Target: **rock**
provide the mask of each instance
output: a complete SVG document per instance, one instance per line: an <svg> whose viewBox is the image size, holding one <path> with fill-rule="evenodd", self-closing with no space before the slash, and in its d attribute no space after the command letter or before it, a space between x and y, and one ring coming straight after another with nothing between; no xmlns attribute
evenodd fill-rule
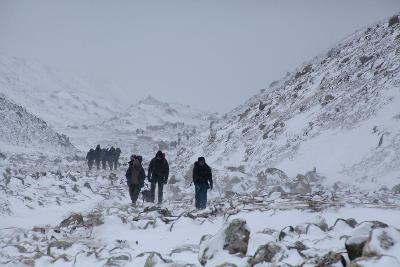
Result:
<svg viewBox="0 0 400 267"><path fill-rule="evenodd" d="M308 64L310 65L307 65L303 68L301 72L297 72L295 76L296 79L312 71L312 64Z"/></svg>
<svg viewBox="0 0 400 267"><path fill-rule="evenodd" d="M400 194L400 184L396 185L392 188L392 191L396 194Z"/></svg>
<svg viewBox="0 0 400 267"><path fill-rule="evenodd" d="M113 256L107 259L106 264L105 262L104 266L124 266L129 260L130 262L130 257L126 255L120 255L118 256Z"/></svg>
<svg viewBox="0 0 400 267"><path fill-rule="evenodd" d="M341 231L341 228L345 227L354 228L357 224L356 220L352 218L347 219L339 218L335 221L335 222L333 226L328 229L331 230L338 229L338 231Z"/></svg>
<svg viewBox="0 0 400 267"><path fill-rule="evenodd" d="M295 232L294 228L292 226L288 226L284 228L280 231L278 238L279 241L282 241L285 237L289 236L293 237L293 233Z"/></svg>
<svg viewBox="0 0 400 267"><path fill-rule="evenodd" d="M335 99L335 97L333 95L329 94L328 95L324 95L326 96L321 100L321 105L324 106L331 102L331 101Z"/></svg>
<svg viewBox="0 0 400 267"><path fill-rule="evenodd" d="M345 246L348 256L351 261L362 256L364 245L366 244L367 240L368 239L363 236L359 236L361 237L353 237L347 240L345 244Z"/></svg>
<svg viewBox="0 0 400 267"><path fill-rule="evenodd" d="M346 266L346 262L344 258L340 253L335 253L337 252L330 251L330 252L321 257L317 258L315 262L316 266L317 267L338 266L335 264L340 263L344 266Z"/></svg>
<svg viewBox="0 0 400 267"><path fill-rule="evenodd" d="M77 193L80 191L77 185L75 184L72 188L72 190L76 192Z"/></svg>
<svg viewBox="0 0 400 267"><path fill-rule="evenodd" d="M371 267L373 266L380 267L388 266L393 267L400 267L400 261L394 257L390 256L375 256L377 257L359 258L357 259L352 262L347 266L350 267Z"/></svg>
<svg viewBox="0 0 400 267"><path fill-rule="evenodd" d="M93 227L98 226L104 224L104 221L101 213L97 212L93 213L91 213L87 215L87 220L85 222L85 226L88 227Z"/></svg>
<svg viewBox="0 0 400 267"><path fill-rule="evenodd" d="M221 264L216 266L217 267L239 267L235 264L231 263L225 263Z"/></svg>
<svg viewBox="0 0 400 267"><path fill-rule="evenodd" d="M60 224L60 227L79 226L83 226L84 224L83 216L81 214L77 213L70 215L67 219L63 220Z"/></svg>
<svg viewBox="0 0 400 267"><path fill-rule="evenodd" d="M51 255L51 248L56 247L54 248L60 249L64 249L64 250L72 246L73 244L73 243L65 241L52 241L48 246L47 251L47 255Z"/></svg>
<svg viewBox="0 0 400 267"><path fill-rule="evenodd" d="M287 247L290 249L295 249L299 251L301 251L309 249L305 244L300 241L296 241L293 245Z"/></svg>
<svg viewBox="0 0 400 267"><path fill-rule="evenodd" d="M224 250L228 250L230 254L234 254L238 253L243 256L245 256L247 252L249 239L250 237L250 232L248 228L245 220L241 219L234 219L225 230L225 239L223 247Z"/></svg>
<svg viewBox="0 0 400 267"><path fill-rule="evenodd" d="M85 182L84 185L84 187L88 188L89 190L93 191L91 187L89 182Z"/></svg>
<svg viewBox="0 0 400 267"><path fill-rule="evenodd" d="M393 227L387 227L385 228L381 228L373 229L370 234L369 238L365 245L363 249L362 256L367 257L383 255L390 255L396 257L400 260L400 230Z"/></svg>
<svg viewBox="0 0 400 267"><path fill-rule="evenodd" d="M364 64L369 61L374 57L372 56L361 56L359 59L362 65L363 64Z"/></svg>
<svg viewBox="0 0 400 267"><path fill-rule="evenodd" d="M273 242L269 242L268 244L260 246L255 253L249 260L248 263L252 266L256 265L260 263L265 262L269 263L279 261L283 258L283 256L281 252L283 251L281 247L277 244Z"/></svg>
<svg viewBox="0 0 400 267"><path fill-rule="evenodd" d="M145 263L143 267L154 267L165 264L171 264L172 262L172 260L163 258L161 254L157 252L151 252L147 258ZM141 254L136 257L144 256Z"/></svg>
<svg viewBox="0 0 400 267"><path fill-rule="evenodd" d="M353 260L362 256L365 244L366 244L370 237L370 234L371 230L375 229L384 228L388 226L388 225L379 221L366 221L361 223L354 229L354 230L350 238L346 241L345 246L350 260Z"/></svg>
<svg viewBox="0 0 400 267"><path fill-rule="evenodd" d="M244 257L247 252L249 239L250 235L250 231L248 230L246 221L242 219L234 219L226 226L228 227L222 229L216 234L214 236L208 235L203 236L200 241L198 259L201 265L205 265L208 264L208 261L216 258L216 255L225 255L224 261L220 262L212 262L213 266L226 262L230 254L234 254L237 256Z"/></svg>
<svg viewBox="0 0 400 267"><path fill-rule="evenodd" d="M400 23L400 20L398 15L395 15L391 17L388 22L388 26L390 27L396 24Z"/></svg>

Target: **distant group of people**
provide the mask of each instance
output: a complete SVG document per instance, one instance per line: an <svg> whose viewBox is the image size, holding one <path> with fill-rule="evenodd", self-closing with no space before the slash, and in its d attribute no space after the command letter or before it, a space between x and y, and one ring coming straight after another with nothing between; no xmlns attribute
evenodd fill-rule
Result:
<svg viewBox="0 0 400 267"><path fill-rule="evenodd" d="M114 148L113 146L110 148L102 148L98 144L95 149L90 149L88 153L87 154L86 158L89 170L92 170L94 164L95 164L98 171L101 168L105 170L107 169L107 163L110 169L111 170L115 170L118 168L119 164L119 160L121 153L121 149L119 148Z"/></svg>
<svg viewBox="0 0 400 267"><path fill-rule="evenodd" d="M155 203L155 195L156 187L158 187L158 205L162 204L163 198L163 192L164 184L167 184L169 175L169 165L164 153L162 151L158 151L155 156L150 162L147 174L148 181L151 183L149 201ZM197 161L195 162L193 170L193 182L195 186L195 207L198 209L205 209L207 202L207 192L209 189L213 189L212 169L207 165L204 157L199 157ZM128 169L127 169L126 174L127 184L129 188L129 194L133 205L135 206L142 188L143 188L146 177L145 171L142 165L143 158L139 155L131 155Z"/></svg>

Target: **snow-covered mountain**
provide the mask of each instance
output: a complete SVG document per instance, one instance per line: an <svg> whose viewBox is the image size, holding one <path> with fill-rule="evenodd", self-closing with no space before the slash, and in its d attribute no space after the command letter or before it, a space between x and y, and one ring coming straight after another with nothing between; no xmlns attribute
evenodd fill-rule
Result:
<svg viewBox="0 0 400 267"><path fill-rule="evenodd" d="M98 82L94 79L78 77L78 75L57 71L34 62L12 57L5 56L0 54L0 92L4 94L18 104L24 107L33 114L44 120L52 127L61 132L66 133L68 127L80 127L91 123L100 122L122 111L125 106L114 95L119 88L109 83Z"/></svg>
<svg viewBox="0 0 400 267"><path fill-rule="evenodd" d="M315 168L321 174L330 178L332 182L338 180L357 183L370 182L376 186L384 184L392 185L400 182L400 23L389 26L386 21L365 28L348 37L326 52L304 64L292 73L288 73L283 79L276 81L214 124L212 128L199 139L192 144L196 151L182 155L182 162L193 161L196 155L204 154L215 168L235 169L240 177L248 176L261 178L268 176L269 168L279 168L292 177L299 173L304 173Z"/></svg>
<svg viewBox="0 0 400 267"><path fill-rule="evenodd" d="M48 126L46 122L26 111L26 109L10 101L0 94L0 136L1 152L19 152L28 153L42 151L46 151L46 153L55 153L60 152L70 154L77 151L75 147L72 145L67 136L58 134Z"/></svg>
<svg viewBox="0 0 400 267"><path fill-rule="evenodd" d="M115 116L103 124L124 130L134 127L138 129L146 129L147 127L158 126L162 126L166 124L177 124L182 123L187 125L196 126L206 123L216 115L214 114L194 109L187 105L162 102L151 96L146 97L148 98L142 100L131 106L124 112Z"/></svg>

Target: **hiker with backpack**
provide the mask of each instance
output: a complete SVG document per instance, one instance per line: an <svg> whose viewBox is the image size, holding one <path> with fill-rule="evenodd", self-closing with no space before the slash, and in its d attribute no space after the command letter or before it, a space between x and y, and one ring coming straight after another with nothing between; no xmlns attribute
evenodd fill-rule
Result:
<svg viewBox="0 0 400 267"><path fill-rule="evenodd" d="M144 185L144 181L146 176L145 173L144 169L142 166L142 157L140 156L132 155L130 158L129 166L126 173L127 184L129 188L129 193L132 203L133 206L136 206L136 202L139 196L141 189Z"/></svg>
<svg viewBox="0 0 400 267"><path fill-rule="evenodd" d="M155 192L156 184L158 187L158 204L160 205L162 204L163 196L163 186L167 183L169 174L169 165L165 157L165 154L162 153L162 151L158 151L155 156L151 161L148 168L148 179L151 184L151 199L154 204L155 198Z"/></svg>
<svg viewBox="0 0 400 267"><path fill-rule="evenodd" d="M193 182L195 186L195 207L198 209L205 209L207 204L207 191L208 189L212 190L213 188L212 172L210 167L207 165L204 157L199 157L198 160L194 163L193 174Z"/></svg>

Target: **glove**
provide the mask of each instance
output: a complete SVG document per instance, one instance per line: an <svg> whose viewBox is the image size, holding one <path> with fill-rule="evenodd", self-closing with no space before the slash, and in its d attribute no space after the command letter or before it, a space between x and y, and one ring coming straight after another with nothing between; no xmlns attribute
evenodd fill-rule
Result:
<svg viewBox="0 0 400 267"><path fill-rule="evenodd" d="M164 184L167 184L168 180L166 179L164 179Z"/></svg>
<svg viewBox="0 0 400 267"><path fill-rule="evenodd" d="M213 190L213 184L210 184L210 190Z"/></svg>

